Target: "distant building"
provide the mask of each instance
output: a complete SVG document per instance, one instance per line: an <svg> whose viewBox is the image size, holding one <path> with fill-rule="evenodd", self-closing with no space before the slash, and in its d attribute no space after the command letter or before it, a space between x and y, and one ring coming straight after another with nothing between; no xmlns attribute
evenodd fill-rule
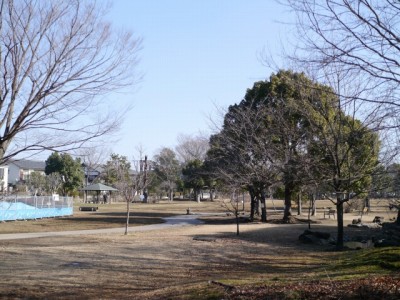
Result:
<svg viewBox="0 0 400 300"><path fill-rule="evenodd" d="M0 166L0 193L3 193L8 191L8 181L9 169L7 165L4 165Z"/></svg>
<svg viewBox="0 0 400 300"><path fill-rule="evenodd" d="M45 161L39 161L20 159L22 160L12 160L7 162L8 170L8 184L14 185L19 182L26 182L30 177L31 173L38 172L44 175L45 173Z"/></svg>

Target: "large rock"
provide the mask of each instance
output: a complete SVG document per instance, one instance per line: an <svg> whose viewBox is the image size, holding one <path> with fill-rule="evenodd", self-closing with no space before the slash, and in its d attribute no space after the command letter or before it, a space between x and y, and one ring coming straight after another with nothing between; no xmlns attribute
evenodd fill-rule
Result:
<svg viewBox="0 0 400 300"><path fill-rule="evenodd" d="M352 241L346 242L345 241L344 246L345 248L357 250L360 249L373 247L374 245L372 241L373 240L369 240L365 242Z"/></svg>
<svg viewBox="0 0 400 300"><path fill-rule="evenodd" d="M382 225L384 218L384 217L379 216L375 216L373 220L373 223L376 223Z"/></svg>
<svg viewBox="0 0 400 300"><path fill-rule="evenodd" d="M400 226L395 223L383 223L382 226L382 230L379 235L376 236L375 248L376 247L383 247L396 246L400 246Z"/></svg>
<svg viewBox="0 0 400 300"><path fill-rule="evenodd" d="M373 229L379 228L381 227L380 224L376 223L360 223L354 224L354 223L352 224L348 224L348 227L358 228Z"/></svg>

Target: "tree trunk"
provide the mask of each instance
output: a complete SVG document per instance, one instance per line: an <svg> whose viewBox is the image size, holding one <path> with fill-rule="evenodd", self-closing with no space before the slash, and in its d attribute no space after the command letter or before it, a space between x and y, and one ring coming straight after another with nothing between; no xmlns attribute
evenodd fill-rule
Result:
<svg viewBox="0 0 400 300"><path fill-rule="evenodd" d="M130 202L132 201L127 200L127 215L126 222L125 231L125 235L129 234L128 233L129 222L130 214Z"/></svg>
<svg viewBox="0 0 400 300"><path fill-rule="evenodd" d="M238 237L239 235L239 213L237 209L235 212L236 219L237 229L237 233L236 233Z"/></svg>
<svg viewBox="0 0 400 300"><path fill-rule="evenodd" d="M286 184L285 186L285 190L284 195L285 195L284 204L285 204L284 211L283 221L288 221L292 214L291 213L291 203L292 189L290 184Z"/></svg>
<svg viewBox="0 0 400 300"><path fill-rule="evenodd" d="M248 189L250 196L250 220L253 221L254 221L255 214L256 210L256 200L257 202L253 189L251 188Z"/></svg>
<svg viewBox="0 0 400 300"><path fill-rule="evenodd" d="M316 215L316 195L313 193L312 193L310 201L311 201L311 215L314 216Z"/></svg>
<svg viewBox="0 0 400 300"><path fill-rule="evenodd" d="M255 214L258 216L260 216L260 212L259 207L260 202L257 196L255 196Z"/></svg>
<svg viewBox="0 0 400 300"><path fill-rule="evenodd" d="M302 197L301 192L299 192L298 197L298 210L297 214L300 215L302 214Z"/></svg>
<svg viewBox="0 0 400 300"><path fill-rule="evenodd" d="M312 206L312 202L310 198L310 203L308 211L308 229L311 229L311 216Z"/></svg>
<svg viewBox="0 0 400 300"><path fill-rule="evenodd" d="M10 144L11 138L10 141L4 141L4 140L0 142L0 164L4 164L6 161L3 160L5 153L7 150Z"/></svg>
<svg viewBox="0 0 400 300"><path fill-rule="evenodd" d="M337 244L336 246L337 250L342 250L344 246L344 234L343 215L343 201L339 199L337 199L336 209L337 211L337 226L338 224L337 233Z"/></svg>
<svg viewBox="0 0 400 300"><path fill-rule="evenodd" d="M195 199L198 203L202 202L200 200L200 195L199 190L195 189L194 192Z"/></svg>
<svg viewBox="0 0 400 300"><path fill-rule="evenodd" d="M266 200L265 193L261 193L260 202L261 200L261 222L267 222L267 218L266 205Z"/></svg>

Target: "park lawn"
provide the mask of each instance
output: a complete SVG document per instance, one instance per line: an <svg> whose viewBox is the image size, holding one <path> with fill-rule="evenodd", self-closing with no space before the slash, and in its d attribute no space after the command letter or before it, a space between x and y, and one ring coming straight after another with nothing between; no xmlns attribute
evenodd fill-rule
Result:
<svg viewBox="0 0 400 300"><path fill-rule="evenodd" d="M2 257L0 268L2 279L0 286L0 298L29 299L202 299L328 299L360 299L399 299L392 291L399 288L400 248L367 249L355 251L333 252L330 248L300 244L297 237L307 228L307 224L241 223L240 235L236 237L236 228L233 216L219 214L216 218L202 217L207 223L203 225L132 233L128 235L118 234L67 236L1 241L0 246ZM100 204L98 212L81 212L77 203L72 217L32 221L7 222L0 224L1 233L5 226L15 227L15 232L54 231L117 227L125 225L126 203ZM167 201L159 203L143 204L131 203L131 226L162 221L163 217L185 214L189 206L192 213L217 212L225 211L218 202L209 202ZM335 232L335 221L321 219L322 224L314 224L314 229Z"/></svg>

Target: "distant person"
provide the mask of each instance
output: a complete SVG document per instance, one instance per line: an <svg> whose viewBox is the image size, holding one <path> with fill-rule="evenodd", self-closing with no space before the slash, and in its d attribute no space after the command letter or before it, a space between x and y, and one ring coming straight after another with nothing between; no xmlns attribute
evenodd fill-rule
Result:
<svg viewBox="0 0 400 300"><path fill-rule="evenodd" d="M106 193L104 193L103 196L103 200L104 204L106 204L108 199L107 200L108 197Z"/></svg>
<svg viewBox="0 0 400 300"><path fill-rule="evenodd" d="M366 208L368 213L369 211L370 213L370 200L368 196L365 198L365 202L364 205Z"/></svg>

